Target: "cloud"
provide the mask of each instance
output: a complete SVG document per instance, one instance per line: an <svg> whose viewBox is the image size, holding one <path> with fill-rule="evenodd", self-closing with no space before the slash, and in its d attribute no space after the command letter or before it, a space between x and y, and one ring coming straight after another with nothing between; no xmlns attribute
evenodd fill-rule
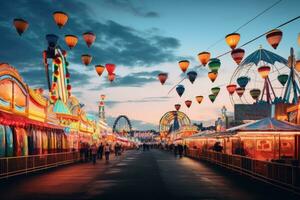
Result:
<svg viewBox="0 0 300 200"><path fill-rule="evenodd" d="M146 10L142 7L138 7L131 2L133 1L127 0L105 0L105 2L106 4L118 9L124 11L128 12L136 16L138 16L148 18L155 18L159 17L159 14L157 12L153 11L144 11Z"/></svg>

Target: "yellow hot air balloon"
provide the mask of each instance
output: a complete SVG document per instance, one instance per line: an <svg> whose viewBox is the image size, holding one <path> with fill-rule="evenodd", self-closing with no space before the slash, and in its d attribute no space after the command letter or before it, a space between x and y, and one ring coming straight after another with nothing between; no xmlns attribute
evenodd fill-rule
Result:
<svg viewBox="0 0 300 200"><path fill-rule="evenodd" d="M200 105L204 97L202 96L196 96L196 100Z"/></svg>
<svg viewBox="0 0 300 200"><path fill-rule="evenodd" d="M225 38L226 42L228 45L229 46L233 49L235 49L239 42L240 38L240 34L238 33L230 33L232 34L228 34Z"/></svg>
<svg viewBox="0 0 300 200"><path fill-rule="evenodd" d="M53 17L55 22L59 28L61 28L67 23L68 19L68 15L65 13L61 11L57 11L53 13Z"/></svg>
<svg viewBox="0 0 300 200"><path fill-rule="evenodd" d="M187 60L182 60L178 62L179 66L184 73L185 73L189 66L190 62Z"/></svg>

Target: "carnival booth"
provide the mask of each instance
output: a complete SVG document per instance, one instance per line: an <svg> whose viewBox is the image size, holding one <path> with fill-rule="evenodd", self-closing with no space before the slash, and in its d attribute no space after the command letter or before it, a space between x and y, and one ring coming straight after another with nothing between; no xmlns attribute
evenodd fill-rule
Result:
<svg viewBox="0 0 300 200"><path fill-rule="evenodd" d="M1 63L0 66L0 142L1 146L0 155L1 157L14 156L23 156L36 154L47 153L54 151L62 151L61 147L57 144L61 141L60 139L64 134L63 128L58 125L47 123L46 118L47 101L43 96L43 92L41 89L35 90L30 89L23 81L17 70L10 65Z"/></svg>

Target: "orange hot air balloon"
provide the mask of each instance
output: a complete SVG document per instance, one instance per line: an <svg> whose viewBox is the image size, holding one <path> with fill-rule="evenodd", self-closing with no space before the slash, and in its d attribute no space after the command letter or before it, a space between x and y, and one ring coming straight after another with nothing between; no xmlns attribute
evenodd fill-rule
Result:
<svg viewBox="0 0 300 200"><path fill-rule="evenodd" d="M13 22L16 29L16 30L20 36L24 33L29 26L28 22L23 19L17 18L16 17Z"/></svg>
<svg viewBox="0 0 300 200"><path fill-rule="evenodd" d="M198 54L198 58L201 64L205 66L208 62L210 60L211 54L208 52L202 52Z"/></svg>
<svg viewBox="0 0 300 200"><path fill-rule="evenodd" d="M258 68L258 71L261 76L263 79L267 78L270 72L271 68L268 66L262 66Z"/></svg>
<svg viewBox="0 0 300 200"><path fill-rule="evenodd" d="M300 60L297 60L295 64L295 67L296 71L300 72Z"/></svg>
<svg viewBox="0 0 300 200"><path fill-rule="evenodd" d="M105 65L106 69L108 73L109 74L110 74L114 73L116 66L117 65L109 63Z"/></svg>
<svg viewBox="0 0 300 200"><path fill-rule="evenodd" d="M186 100L185 103L188 108L190 108L190 107L192 103L192 101L190 100Z"/></svg>
<svg viewBox="0 0 300 200"><path fill-rule="evenodd" d="M187 60L182 60L178 62L179 64L179 66L184 73L185 73L189 66L190 62Z"/></svg>
<svg viewBox="0 0 300 200"><path fill-rule="evenodd" d="M241 62L244 56L245 52L245 50L240 48L239 48L232 50L231 55L234 61L239 65Z"/></svg>
<svg viewBox="0 0 300 200"><path fill-rule="evenodd" d="M282 38L282 36L283 34L281 30L277 29L273 29L273 30L267 33L266 38L269 44L275 49L276 49L280 42Z"/></svg>
<svg viewBox="0 0 300 200"><path fill-rule="evenodd" d="M240 34L236 33L230 33L232 34L228 34L225 38L226 42L230 48L231 47L233 49L235 49L239 42L240 38Z"/></svg>
<svg viewBox="0 0 300 200"><path fill-rule="evenodd" d="M227 85L227 89L230 95L234 95L232 94L236 91L237 85L233 84L229 84L231 85Z"/></svg>
<svg viewBox="0 0 300 200"><path fill-rule="evenodd" d="M85 32L83 35L83 37L88 47L90 47L94 42L96 38L96 35L92 32Z"/></svg>
<svg viewBox="0 0 300 200"><path fill-rule="evenodd" d="M53 13L53 17L55 22L59 28L61 28L67 23L68 19L68 15L65 13L61 11L57 11Z"/></svg>
<svg viewBox="0 0 300 200"><path fill-rule="evenodd" d="M84 54L81 56L82 62L83 64L87 66L91 63L92 59L92 56L88 54Z"/></svg>
<svg viewBox="0 0 300 200"><path fill-rule="evenodd" d="M174 104L175 108L177 111L180 110L181 106L180 104L175 104L175 106Z"/></svg>
<svg viewBox="0 0 300 200"><path fill-rule="evenodd" d="M240 87L236 89L236 93L237 93L239 97L242 97L243 93L244 95L245 89L245 88Z"/></svg>
<svg viewBox="0 0 300 200"><path fill-rule="evenodd" d="M158 78L162 85L165 83L168 77L168 74L166 73L159 73L158 76Z"/></svg>
<svg viewBox="0 0 300 200"><path fill-rule="evenodd" d="M105 69L105 67L101 65L96 65L95 68L96 71L99 76L101 76Z"/></svg>
<svg viewBox="0 0 300 200"><path fill-rule="evenodd" d="M74 35L65 35L65 41L68 47L71 49L75 47L78 41L78 37Z"/></svg>
<svg viewBox="0 0 300 200"><path fill-rule="evenodd" d="M201 104L202 101L204 97L202 96L196 96L196 99L199 104Z"/></svg>
<svg viewBox="0 0 300 200"><path fill-rule="evenodd" d="M113 82L115 78L115 73L110 73L112 74L108 74L108 80L111 82Z"/></svg>
<svg viewBox="0 0 300 200"><path fill-rule="evenodd" d="M215 81L218 75L218 73L216 72L209 72L208 75L209 79L213 82Z"/></svg>

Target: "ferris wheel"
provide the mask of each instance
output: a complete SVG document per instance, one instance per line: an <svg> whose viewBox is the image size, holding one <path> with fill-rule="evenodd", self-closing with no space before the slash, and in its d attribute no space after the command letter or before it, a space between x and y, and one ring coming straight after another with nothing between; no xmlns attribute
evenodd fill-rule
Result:
<svg viewBox="0 0 300 200"><path fill-rule="evenodd" d="M114 133L118 133L123 135L125 136L132 133L132 127L131 123L129 119L126 115L121 115L117 117L113 125L113 131Z"/></svg>
<svg viewBox="0 0 300 200"><path fill-rule="evenodd" d="M298 96L300 92L298 84L299 84L299 73L294 68L290 59L288 60L272 52L261 48L260 48L244 59L234 72L227 87L228 92L229 92L232 104L252 104L253 102L260 103L267 103L269 104L283 102L288 103L292 101L293 103Z"/></svg>

